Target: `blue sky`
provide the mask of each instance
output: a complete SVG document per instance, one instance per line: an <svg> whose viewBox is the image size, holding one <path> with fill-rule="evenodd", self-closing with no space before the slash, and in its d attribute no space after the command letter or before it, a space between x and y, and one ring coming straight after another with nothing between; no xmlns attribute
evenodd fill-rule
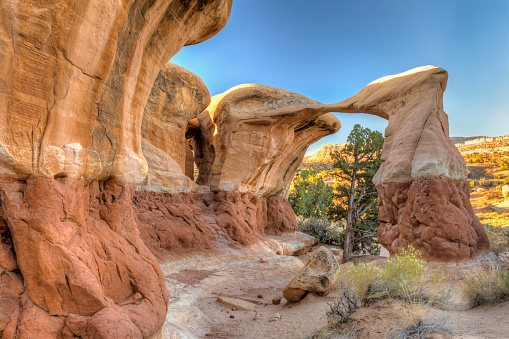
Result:
<svg viewBox="0 0 509 339"><path fill-rule="evenodd" d="M219 94L234 86L245 83L255 83L273 86L300 93L320 102L333 103L353 95L373 80L383 76L402 72L418 66L436 65L449 71L449 80L444 99L444 109L449 116L451 136L464 136L483 135L496 136L509 134L509 0L359 0L355 1L337 0L234 0L231 17L225 28L215 37L198 45L185 47L170 60L195 73L205 81L212 95ZM355 122L383 132L387 124L382 118L359 114L337 114L343 125L338 133L324 138L310 147L307 154L312 153L325 143L344 143Z"/></svg>

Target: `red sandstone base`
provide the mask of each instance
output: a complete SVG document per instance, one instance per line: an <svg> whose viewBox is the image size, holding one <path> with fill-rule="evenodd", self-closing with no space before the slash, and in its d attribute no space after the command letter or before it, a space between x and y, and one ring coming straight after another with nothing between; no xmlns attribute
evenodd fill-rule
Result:
<svg viewBox="0 0 509 339"><path fill-rule="evenodd" d="M378 239L383 246L388 249L391 255L396 254L400 248L405 248L410 245L422 252L424 259L436 261L458 261L476 258L479 255L489 251L489 242L483 227L475 215L470 202L470 189L467 181L436 176L421 178L412 182L402 183L390 183L377 186L380 224L378 232Z"/></svg>
<svg viewBox="0 0 509 339"><path fill-rule="evenodd" d="M158 193L146 191L135 192L133 203L137 223L143 240L152 252L161 260L166 257L194 252L215 250L225 246L235 248L249 246L259 242L258 236L275 235L296 231L297 225L293 210L287 199L276 197L268 198L233 192L225 192L201 194L191 193Z"/></svg>
<svg viewBox="0 0 509 339"><path fill-rule="evenodd" d="M0 180L0 333L3 338L72 338L76 337L105 338L128 338L151 337L159 332L165 320L169 296L161 269L154 256L141 240L132 212L132 199L134 187L117 186L112 182L87 182L83 180L73 181L66 179L53 180L34 178L26 181Z"/></svg>

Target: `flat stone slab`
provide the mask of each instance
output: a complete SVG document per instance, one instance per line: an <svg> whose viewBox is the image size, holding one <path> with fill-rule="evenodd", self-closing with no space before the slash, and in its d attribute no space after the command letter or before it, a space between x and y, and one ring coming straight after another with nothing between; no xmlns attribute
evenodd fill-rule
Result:
<svg viewBox="0 0 509 339"><path fill-rule="evenodd" d="M218 296L216 301L220 304L226 307L239 310L246 311L253 311L257 309L256 305L254 303L246 301L239 299L221 296Z"/></svg>

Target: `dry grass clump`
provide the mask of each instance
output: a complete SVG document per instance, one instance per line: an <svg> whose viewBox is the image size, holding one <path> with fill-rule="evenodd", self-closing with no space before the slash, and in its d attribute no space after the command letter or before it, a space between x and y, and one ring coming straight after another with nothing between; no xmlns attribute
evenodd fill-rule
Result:
<svg viewBox="0 0 509 339"><path fill-rule="evenodd" d="M448 279L440 268L429 270L422 259L419 251L409 247L408 249L404 249L392 259L388 260L383 268L369 264L360 264L346 271L342 279L344 281L349 282L355 291L361 298L364 302L369 303L379 300L388 298L404 300L410 302L416 302L430 304L434 304L446 294L448 286Z"/></svg>
<svg viewBox="0 0 509 339"><path fill-rule="evenodd" d="M426 338L431 334L435 333L448 334L452 333L451 328L455 327L458 320L459 319L453 320L443 312L440 313L431 311L428 307L422 304L414 303L410 303L407 307L403 309L402 321L397 328L395 328L390 338L406 339L415 338Z"/></svg>
<svg viewBox="0 0 509 339"><path fill-rule="evenodd" d="M501 302L509 299L509 271L500 269L497 265L493 265L488 267L479 267L466 273L466 280L464 289L464 293L472 300L473 300L476 306Z"/></svg>

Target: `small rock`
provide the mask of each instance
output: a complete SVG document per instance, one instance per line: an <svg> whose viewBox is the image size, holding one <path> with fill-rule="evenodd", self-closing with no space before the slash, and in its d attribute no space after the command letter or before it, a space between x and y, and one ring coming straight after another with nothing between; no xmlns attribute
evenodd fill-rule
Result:
<svg viewBox="0 0 509 339"><path fill-rule="evenodd" d="M263 299L263 295L262 294L258 294L257 297L257 298L262 299Z"/></svg>
<svg viewBox="0 0 509 339"><path fill-rule="evenodd" d="M254 320L258 320L260 316L259 311L257 310L255 311L255 315L253 319Z"/></svg>
<svg viewBox="0 0 509 339"><path fill-rule="evenodd" d="M234 315L230 315L230 318L234 319Z"/></svg>
<svg viewBox="0 0 509 339"><path fill-rule="evenodd" d="M267 263L268 262L268 258L261 258L260 261L262 263Z"/></svg>
<svg viewBox="0 0 509 339"><path fill-rule="evenodd" d="M275 298L272 300L272 302L274 305L279 305L281 302L281 298L279 297Z"/></svg>
<svg viewBox="0 0 509 339"><path fill-rule="evenodd" d="M279 313L276 313L275 316L271 317L269 320L269 322L272 322L277 321L281 319L281 317Z"/></svg>

